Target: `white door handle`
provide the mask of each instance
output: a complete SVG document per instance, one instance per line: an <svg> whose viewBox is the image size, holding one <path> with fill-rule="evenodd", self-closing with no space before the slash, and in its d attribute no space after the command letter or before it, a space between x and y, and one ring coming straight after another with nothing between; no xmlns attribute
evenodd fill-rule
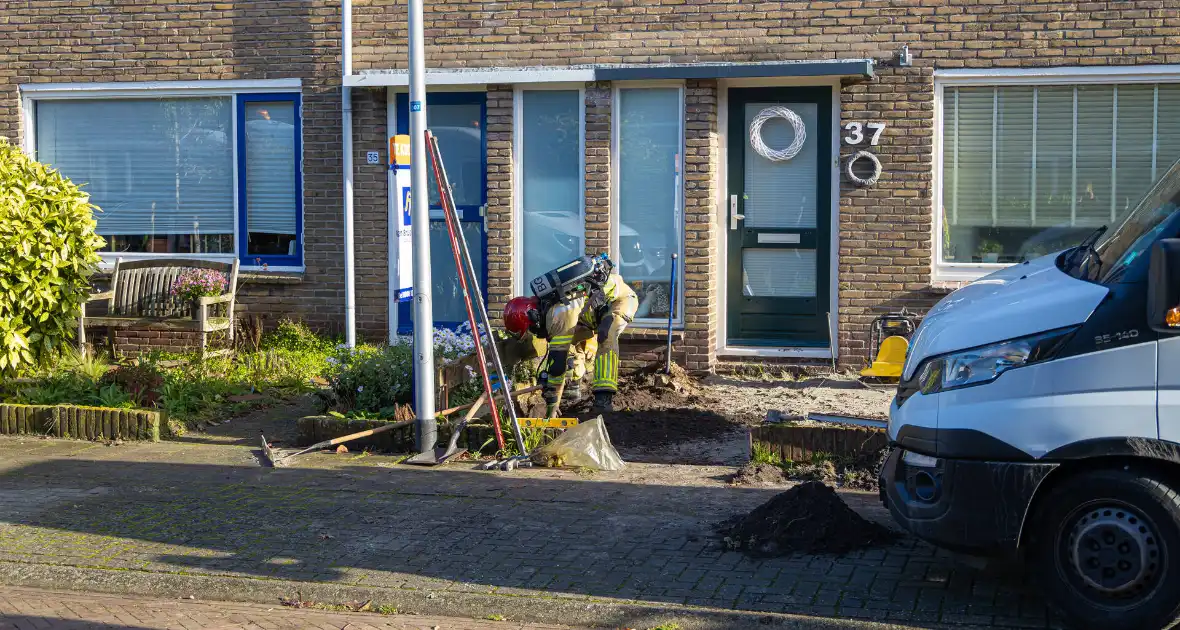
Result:
<svg viewBox="0 0 1180 630"><path fill-rule="evenodd" d="M737 210L738 202L737 195L735 194L730 196L730 229L735 231L738 227L738 221L745 218L744 214L738 214Z"/></svg>

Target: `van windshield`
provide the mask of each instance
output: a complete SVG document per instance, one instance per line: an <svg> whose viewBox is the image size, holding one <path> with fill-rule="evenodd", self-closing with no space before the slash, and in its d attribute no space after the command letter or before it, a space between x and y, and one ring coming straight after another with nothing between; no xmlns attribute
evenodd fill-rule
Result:
<svg viewBox="0 0 1180 630"><path fill-rule="evenodd" d="M1134 262L1141 256L1147 254L1161 231L1168 224L1167 220L1180 208L1180 162L1176 162L1168 171L1149 191L1128 215L1122 223L1113 229L1104 232L1089 256L1082 252L1075 257L1073 249L1060 258L1066 273L1088 280L1094 277L1103 284L1118 282ZM1091 257L1095 258L1097 274L1086 273L1087 265L1080 261Z"/></svg>

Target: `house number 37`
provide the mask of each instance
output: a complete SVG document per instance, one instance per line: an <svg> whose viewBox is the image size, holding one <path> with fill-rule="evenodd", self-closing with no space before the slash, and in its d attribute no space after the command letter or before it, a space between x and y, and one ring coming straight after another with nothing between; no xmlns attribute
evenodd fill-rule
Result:
<svg viewBox="0 0 1180 630"><path fill-rule="evenodd" d="M876 122L872 122L864 124L857 122L850 122L844 125L847 134L844 138L844 142L849 145L857 145L863 143L867 134L869 137L869 143L872 147L878 145L880 138L886 127L886 123Z"/></svg>

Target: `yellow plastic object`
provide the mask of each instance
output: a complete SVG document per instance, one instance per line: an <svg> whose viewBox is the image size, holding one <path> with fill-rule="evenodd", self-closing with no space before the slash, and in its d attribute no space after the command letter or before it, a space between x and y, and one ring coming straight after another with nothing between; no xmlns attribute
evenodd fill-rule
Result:
<svg viewBox="0 0 1180 630"><path fill-rule="evenodd" d="M908 347L908 341L902 336L889 336L882 342L876 359L870 367L863 370L860 375L883 378L900 378Z"/></svg>
<svg viewBox="0 0 1180 630"><path fill-rule="evenodd" d="M578 419L574 418L518 418L522 428L559 428L568 429L578 424Z"/></svg>

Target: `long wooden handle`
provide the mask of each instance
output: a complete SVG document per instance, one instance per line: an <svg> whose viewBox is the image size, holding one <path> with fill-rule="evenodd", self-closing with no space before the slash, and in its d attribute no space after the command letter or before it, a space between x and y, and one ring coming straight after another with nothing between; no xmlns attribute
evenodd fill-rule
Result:
<svg viewBox="0 0 1180 630"><path fill-rule="evenodd" d="M307 451L333 446L353 440L374 435L413 424L416 420L406 420L385 425L375 428L339 437L326 441L318 443L308 448Z"/></svg>
<svg viewBox="0 0 1180 630"><path fill-rule="evenodd" d="M444 416L469 409L477 404L482 404L484 397L482 397L475 402L451 408L438 412L437 415ZM517 390L511 391L511 396L513 397L541 390L543 386L537 385Z"/></svg>

